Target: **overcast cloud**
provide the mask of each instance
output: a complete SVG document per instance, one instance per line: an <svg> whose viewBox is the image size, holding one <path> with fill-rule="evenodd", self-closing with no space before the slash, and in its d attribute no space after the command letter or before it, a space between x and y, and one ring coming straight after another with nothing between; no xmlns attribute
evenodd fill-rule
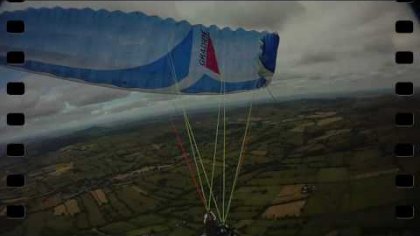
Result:
<svg viewBox="0 0 420 236"><path fill-rule="evenodd" d="M175 2L159 2L129 1L125 2L81 1L27 1L19 4L5 3L1 6L0 11L23 9L29 6L36 7L51 7L55 6L102 9L129 11L142 11L148 14L188 21L194 24L215 25L234 28L243 27L248 29L276 31L280 34L281 41L278 53L276 74L270 89L275 96L282 97L303 94L307 95L328 92L345 92L372 89L391 88L397 80L410 80L420 74L420 69L412 65L394 65L394 51L405 50L420 51L420 31L417 23L413 34L395 34L395 20L415 18L406 4L389 1L366 2L362 1L325 1L289 2L285 1L255 2L193 2L189 1ZM191 107L199 107L217 104L220 98L216 96L183 96L140 93L86 85L23 72L17 72L0 66L0 88L4 90L6 81L26 81L27 93L23 96L6 96L4 91L0 91L0 142L22 136L53 131L58 129L81 128L96 124L102 124L152 115L170 110L178 109L182 106ZM23 112L28 116L27 124L21 128L5 126L5 117L6 112ZM268 97L266 89L252 93L228 95L230 101L248 100L255 96L259 98ZM420 60L417 53L414 60Z"/></svg>

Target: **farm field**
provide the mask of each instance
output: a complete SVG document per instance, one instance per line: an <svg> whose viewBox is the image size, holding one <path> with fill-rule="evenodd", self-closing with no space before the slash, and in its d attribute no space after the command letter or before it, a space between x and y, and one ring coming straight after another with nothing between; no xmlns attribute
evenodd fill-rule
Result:
<svg viewBox="0 0 420 236"><path fill-rule="evenodd" d="M419 111L419 96L404 101L389 95L370 95L354 97L306 99L256 104L253 113L244 160L230 214L229 221L242 236L277 235L327 236L350 235L354 236L401 235L419 235L420 223L418 218L407 221L395 220L393 207L402 203L420 203L419 190L397 189L395 185L395 174L402 173L420 174L420 160L416 158L402 160L393 157L393 145L399 142L418 142L419 126L411 129L394 128L394 116L397 111ZM0 178L4 179L8 173L27 173L27 186L16 190L1 185L0 214L5 215L5 204L24 203L27 208L27 218L23 221L1 219L0 224L0 235L50 236L57 235L121 235L198 236L203 230L202 222L204 211L191 180L187 166L177 146L177 141L171 128L170 119L176 125L186 145L187 138L181 117L169 117L146 123L130 123L112 128L94 127L61 137L52 137L32 142L28 148L28 155L23 162L6 162L4 157L0 157ZM228 109L227 162L228 168L227 179L232 181L245 125L246 107ZM211 166L211 160L217 112L210 111L191 114L191 120L206 166ZM221 171L216 171L216 194L220 189ZM222 166L219 158L215 166Z"/></svg>

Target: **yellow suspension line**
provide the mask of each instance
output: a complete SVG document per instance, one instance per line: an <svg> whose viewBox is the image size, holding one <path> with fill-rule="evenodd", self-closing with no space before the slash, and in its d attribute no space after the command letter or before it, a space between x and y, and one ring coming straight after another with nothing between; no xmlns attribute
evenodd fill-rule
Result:
<svg viewBox="0 0 420 236"><path fill-rule="evenodd" d="M223 192L222 199L222 206L223 204L222 213L222 221L225 217L225 202L226 188L225 184L226 180L226 112L225 93L225 88L223 91L223 165L222 163L223 171L222 176L223 180L222 185L222 194Z"/></svg>
<svg viewBox="0 0 420 236"><path fill-rule="evenodd" d="M213 193L213 189L215 170L216 159L217 149L218 140L219 130L220 117L221 109L221 105L219 101L218 112L217 121L215 139L214 150L212 164L211 182L210 185L210 193ZM208 206L209 208L211 207L211 203L210 198L208 202Z"/></svg>
<svg viewBox="0 0 420 236"><path fill-rule="evenodd" d="M228 203L226 210L226 214L223 219L223 223L225 223L229 213L231 204L236 186L238 178L240 172L240 168L242 163L243 155L245 148L246 142L246 138L248 133L249 127L253 104L251 103L249 107L246 124L245 131L242 142L239 158L236 169L235 174L234 180L232 186Z"/></svg>

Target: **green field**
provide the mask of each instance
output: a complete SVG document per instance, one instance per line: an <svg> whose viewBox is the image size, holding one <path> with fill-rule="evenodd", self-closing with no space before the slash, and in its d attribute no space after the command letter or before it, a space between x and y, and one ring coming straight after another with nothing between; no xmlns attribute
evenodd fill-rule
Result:
<svg viewBox="0 0 420 236"><path fill-rule="evenodd" d="M393 185L396 173L410 173L420 176L420 162L418 158L404 160L393 158L393 145L397 142L418 142L419 126L402 131L393 127L395 112L403 110L415 111L419 109L417 97L405 102L386 95L373 95L366 98L338 98L298 100L255 105L245 157L232 205L229 223L237 228L241 235L258 236L290 235L327 236L350 235L354 236L405 235L420 235L420 223L418 219L403 221L394 219L394 206L400 203L420 203L419 190L398 189ZM27 173L27 187L17 190L1 188L0 208L12 202L24 203L28 210L26 219L22 222L4 219L0 220L0 235L44 236L63 235L127 235L198 236L203 230L202 219L205 211L192 184L190 173L182 157L169 121L171 118L180 131L185 145L189 144L181 117L170 117L149 123L130 123L111 129L97 127L65 136L46 139L30 146L29 155L25 163L4 164L0 172L1 179L9 173ZM227 161L227 189L230 189L245 124L246 108L228 108ZM217 112L192 114L192 125L206 166L210 172ZM221 158L219 154L216 166L215 181L215 192L221 199ZM302 194L300 189L304 184L317 187L313 192ZM105 197L93 195L93 190L99 190Z"/></svg>

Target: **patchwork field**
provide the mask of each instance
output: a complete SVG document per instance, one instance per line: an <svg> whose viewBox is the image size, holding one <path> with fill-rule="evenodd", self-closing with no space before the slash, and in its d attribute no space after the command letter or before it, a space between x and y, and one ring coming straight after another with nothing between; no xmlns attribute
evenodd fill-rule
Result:
<svg viewBox="0 0 420 236"><path fill-rule="evenodd" d="M394 235L419 235L419 218L409 221L399 221L394 218L394 206L400 203L420 203L419 190L395 189L395 175L399 173L412 173L419 177L420 163L418 158L401 160L393 157L393 145L398 142L419 142L419 127L402 130L393 126L395 112L404 110L417 111L419 102L417 97L404 101L385 95L376 94L363 97L313 99L257 104L255 108L241 172L233 200L228 222L243 236L282 236L293 235L312 236L361 235L365 236ZM180 131L184 144L189 145L181 117L167 117L148 123L131 123L113 128L95 127L64 136L47 138L30 144L25 162L7 162L5 157L0 157L0 178L4 179L8 173L27 173L27 186L17 190L1 186L0 207L0 235L46 236L65 235L79 236L100 235L127 235L198 236L203 230L202 220L205 210L199 199L186 164L178 148L176 139L170 125L170 119ZM229 108L228 112L227 159L227 188L230 190L245 124L246 108ZM211 169L214 136L217 112L209 111L191 115L192 124L207 170ZM4 205L13 203L27 205L27 217L23 222L4 219L5 210ZM219 155L216 164L214 193L221 199L221 160Z"/></svg>

